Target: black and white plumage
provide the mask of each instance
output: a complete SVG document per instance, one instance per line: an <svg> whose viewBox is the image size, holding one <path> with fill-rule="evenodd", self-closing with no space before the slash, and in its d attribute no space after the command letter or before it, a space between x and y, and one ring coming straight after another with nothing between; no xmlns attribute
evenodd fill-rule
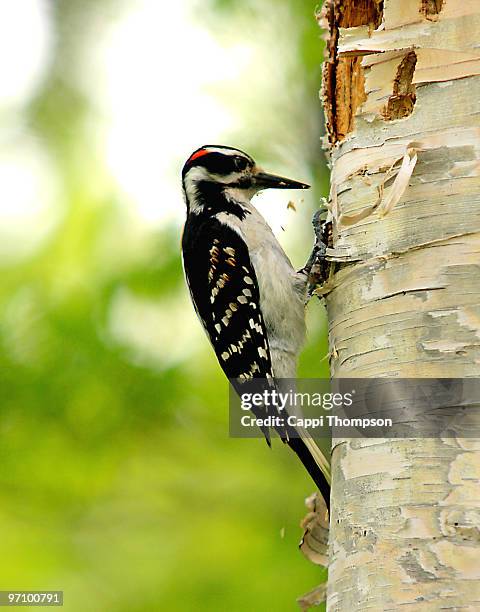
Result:
<svg viewBox="0 0 480 612"><path fill-rule="evenodd" d="M259 191L268 188L306 189L308 185L263 172L248 155L237 149L220 146L204 146L193 153L184 165L182 176L187 215L182 241L183 260L186 279L195 309L210 340L222 369L229 379L249 380L253 377L273 382L273 378L296 378L297 359L305 338L305 305L307 294L307 270L296 271L264 219L249 200ZM278 432L282 438L298 455L320 489L328 506L329 486L329 464L313 440L300 432L283 430ZM263 432L269 442L268 431Z"/></svg>
<svg viewBox="0 0 480 612"><path fill-rule="evenodd" d="M193 215L186 226L183 239L183 248L186 277L195 307L224 371L229 378L247 379L257 375L273 377L266 332L262 314L259 308L260 299L256 274L249 257L247 247L241 238L232 228L213 217L206 219L199 215Z"/></svg>

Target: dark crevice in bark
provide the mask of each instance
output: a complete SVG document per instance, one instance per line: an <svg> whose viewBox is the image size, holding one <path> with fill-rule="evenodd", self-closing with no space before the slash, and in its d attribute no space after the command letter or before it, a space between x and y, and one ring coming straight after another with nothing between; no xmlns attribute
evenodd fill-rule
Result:
<svg viewBox="0 0 480 612"><path fill-rule="evenodd" d="M415 52L411 50L403 59L399 65L393 86L393 92L388 101L383 112L383 116L385 120L392 120L404 118L410 115L413 111L416 99L416 90L413 82L413 78L417 61L417 57Z"/></svg>
<svg viewBox="0 0 480 612"><path fill-rule="evenodd" d="M421 0L420 12L426 19L431 20L436 20L443 7L444 0Z"/></svg>

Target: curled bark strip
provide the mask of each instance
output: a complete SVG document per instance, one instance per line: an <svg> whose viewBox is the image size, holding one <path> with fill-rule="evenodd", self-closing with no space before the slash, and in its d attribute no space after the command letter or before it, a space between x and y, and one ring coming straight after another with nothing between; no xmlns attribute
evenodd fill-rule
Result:
<svg viewBox="0 0 480 612"><path fill-rule="evenodd" d="M305 611L315 606L319 606L321 603L325 602L326 598L327 582L321 584L316 588L296 600L302 610Z"/></svg>
<svg viewBox="0 0 480 612"><path fill-rule="evenodd" d="M339 227L349 227L354 225L365 219L371 215L376 209L380 203L382 199L383 193L383 186L379 190L379 197L376 202L372 205L368 207L363 209L359 212L354 214L346 215L348 214L341 214L339 218L338 223Z"/></svg>
<svg viewBox="0 0 480 612"><path fill-rule="evenodd" d="M304 534L299 545L300 549L307 559L318 565L328 567L328 545L329 523L328 512L323 497L316 492L306 499L306 506L309 511L302 521L301 526L304 530Z"/></svg>
<svg viewBox="0 0 480 612"><path fill-rule="evenodd" d="M383 217L389 213L402 197L408 185L417 161L417 150L414 148L408 148L402 160L402 164L388 196L381 203L378 210L380 217Z"/></svg>
<svg viewBox="0 0 480 612"><path fill-rule="evenodd" d="M377 201L373 204L363 209L357 213L349 214L344 214L340 213L338 217L338 227L350 227L367 218L378 208L379 216L382 217L389 213L402 196L407 187L417 161L417 149L411 145L416 143L411 143L408 148L403 157L396 160L385 175L383 183L378 186L378 191L379 195ZM395 181L389 194L385 200L383 200L384 189L385 185L397 172ZM394 169L399 159L402 159L402 164L398 172Z"/></svg>

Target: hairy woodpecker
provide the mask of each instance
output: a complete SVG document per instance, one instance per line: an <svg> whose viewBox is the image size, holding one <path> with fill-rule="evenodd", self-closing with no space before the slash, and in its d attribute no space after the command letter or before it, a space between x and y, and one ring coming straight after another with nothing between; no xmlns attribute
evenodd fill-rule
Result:
<svg viewBox="0 0 480 612"><path fill-rule="evenodd" d="M300 272L295 270L267 223L250 201L257 192L268 188L307 189L309 185L263 172L249 155L235 148L211 145L195 150L183 166L182 181L187 210L187 216L182 239L183 263L187 283L195 309L215 351L219 363L227 377L238 381L259 378L267 380L296 377L297 358L305 338L305 305L307 298L308 276L313 259ZM319 488L328 506L330 473L328 462L312 438L292 429L279 431L280 438L295 451ZM269 435L266 429L264 433L269 444Z"/></svg>

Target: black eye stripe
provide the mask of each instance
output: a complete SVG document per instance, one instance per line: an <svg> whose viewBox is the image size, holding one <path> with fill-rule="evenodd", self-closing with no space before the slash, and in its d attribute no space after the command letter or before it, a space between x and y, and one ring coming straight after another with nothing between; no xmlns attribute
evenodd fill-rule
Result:
<svg viewBox="0 0 480 612"><path fill-rule="evenodd" d="M213 173L226 175L231 173L235 171L235 162L233 156L225 155L215 152L213 152L197 160L201 163L198 165L203 165L209 172Z"/></svg>
<svg viewBox="0 0 480 612"><path fill-rule="evenodd" d="M188 164L188 169L194 167L204 167L209 172L213 174L227 175L236 172L242 171L249 165L249 161L243 157L238 155L226 155L219 152L210 152L198 157Z"/></svg>
<svg viewBox="0 0 480 612"><path fill-rule="evenodd" d="M235 166L238 171L242 171L245 170L248 165L248 161L244 158L240 156L235 156L234 158L234 162Z"/></svg>

